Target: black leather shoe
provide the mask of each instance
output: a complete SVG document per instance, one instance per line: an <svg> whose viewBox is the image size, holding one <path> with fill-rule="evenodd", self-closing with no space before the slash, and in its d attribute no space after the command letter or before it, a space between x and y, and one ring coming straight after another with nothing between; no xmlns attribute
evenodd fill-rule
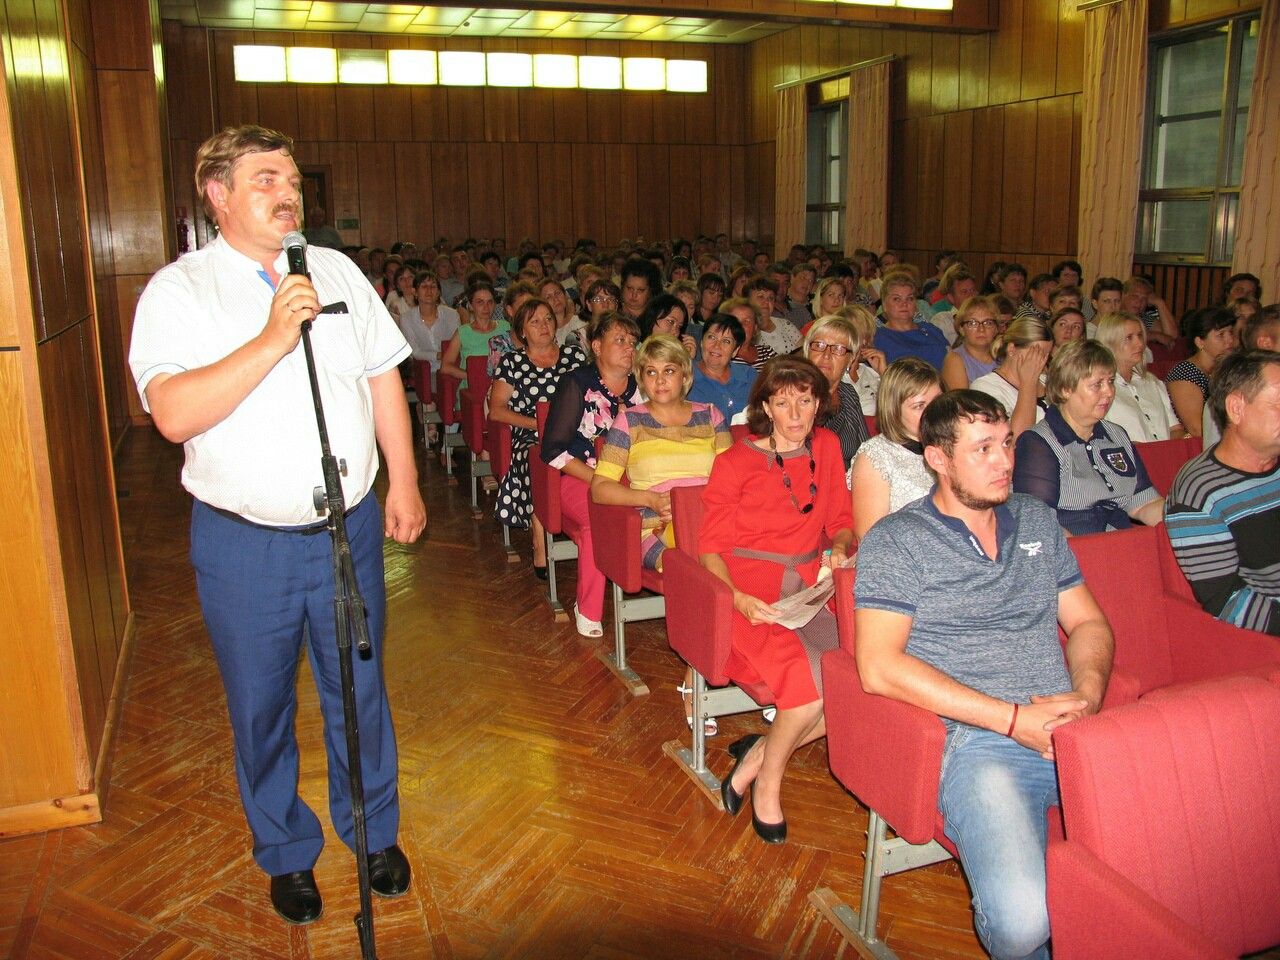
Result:
<svg viewBox="0 0 1280 960"><path fill-rule="evenodd" d="M721 782L721 792L724 809L731 816L736 816L742 806L744 795L737 792L732 785L733 776L741 765L744 758L758 740L762 739L762 735L754 734L740 738L728 746L727 751L735 760L734 766Z"/></svg>
<svg viewBox="0 0 1280 960"><path fill-rule="evenodd" d="M534 563L533 568L534 575L538 579L544 581L548 580L548 572L546 564L540 566L535 564Z"/></svg>
<svg viewBox="0 0 1280 960"><path fill-rule="evenodd" d="M308 924L318 919L323 911L323 904L312 869L271 877L270 890L272 905L276 911L286 922L297 925Z"/></svg>
<svg viewBox="0 0 1280 960"><path fill-rule="evenodd" d="M396 844L383 850L370 854L368 860L370 883L373 892L381 897L390 898L401 896L409 889L411 873L408 860Z"/></svg>
<svg viewBox="0 0 1280 960"><path fill-rule="evenodd" d="M755 813L754 794L755 783L753 782L751 789L753 810L752 817L753 828L757 834L764 842L772 844L780 844L785 842L787 838L787 823L785 819L777 823L767 823L758 819Z"/></svg>

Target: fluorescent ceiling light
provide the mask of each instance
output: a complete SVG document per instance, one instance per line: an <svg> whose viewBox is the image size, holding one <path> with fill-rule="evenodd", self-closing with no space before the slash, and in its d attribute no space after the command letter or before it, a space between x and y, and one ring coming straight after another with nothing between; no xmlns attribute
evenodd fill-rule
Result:
<svg viewBox="0 0 1280 960"><path fill-rule="evenodd" d="M665 90L674 92L706 93L708 88L708 69L706 61L696 60L666 60L666 81Z"/></svg>
<svg viewBox="0 0 1280 960"><path fill-rule="evenodd" d="M288 47L287 52L287 73L289 82L300 83L318 83L331 84L337 82L338 75L336 50L332 48L318 47Z"/></svg>
<svg viewBox="0 0 1280 960"><path fill-rule="evenodd" d="M623 59L623 85L626 90L663 90L666 84L665 61L659 58L648 58L628 57Z"/></svg>
<svg viewBox="0 0 1280 960"><path fill-rule="evenodd" d="M389 79L392 84L438 84L437 56L435 51L415 50L391 50L388 55L389 67Z"/></svg>
<svg viewBox="0 0 1280 960"><path fill-rule="evenodd" d="M941 10L948 11L954 8L952 0L897 0L897 5L902 8L933 10Z"/></svg>
<svg viewBox="0 0 1280 960"><path fill-rule="evenodd" d="M590 89L622 89L622 60L617 57L595 56L578 56L579 87Z"/></svg>
<svg viewBox="0 0 1280 960"><path fill-rule="evenodd" d="M480 52L442 51L438 54L440 82L445 85L468 86L483 86L486 82L486 67L485 54Z"/></svg>
<svg viewBox="0 0 1280 960"><path fill-rule="evenodd" d="M837 2L871 6L895 6L895 0L837 0Z"/></svg>
<svg viewBox="0 0 1280 960"><path fill-rule="evenodd" d="M525 53L493 52L487 54L488 86L511 87L529 87L533 85L533 66L532 55Z"/></svg>
<svg viewBox="0 0 1280 960"><path fill-rule="evenodd" d="M238 81L251 82L284 82L287 76L285 50L282 46L236 45L233 51L233 57L235 76Z"/></svg>
<svg viewBox="0 0 1280 960"><path fill-rule="evenodd" d="M388 84L387 53L381 50L339 49L339 82L345 84Z"/></svg>
<svg viewBox="0 0 1280 960"><path fill-rule="evenodd" d="M534 54L533 59L533 82L535 87L550 88L572 88L578 86L578 58L572 55L560 54Z"/></svg>

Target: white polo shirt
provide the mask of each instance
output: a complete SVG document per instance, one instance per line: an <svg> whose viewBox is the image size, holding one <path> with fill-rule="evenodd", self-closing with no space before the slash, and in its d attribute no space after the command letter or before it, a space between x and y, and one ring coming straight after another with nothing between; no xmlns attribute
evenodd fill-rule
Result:
<svg viewBox="0 0 1280 960"><path fill-rule="evenodd" d="M1105 419L1122 427L1133 442L1151 442L1169 439L1171 429L1180 425L1163 382L1149 374L1139 375L1135 371L1129 381L1125 381L1118 372L1114 375L1115 397Z"/></svg>
<svg viewBox="0 0 1280 960"><path fill-rule="evenodd" d="M321 453L303 346L300 341L224 421L186 442L182 484L195 498L258 523L275 526L312 524L321 519L313 505L313 488L323 485ZM156 272L144 290L135 315L129 361L145 410L147 384L159 373L175 374L214 364L259 334L266 323L275 290L258 263L234 249L221 237ZM378 466L369 378L388 372L410 354L410 348L366 278L342 252L310 246L307 253L312 279L322 305L344 300L349 312L317 316L311 335L332 453L347 464L342 489L348 506L355 506L370 491ZM274 265L280 275L288 272L283 250Z"/></svg>

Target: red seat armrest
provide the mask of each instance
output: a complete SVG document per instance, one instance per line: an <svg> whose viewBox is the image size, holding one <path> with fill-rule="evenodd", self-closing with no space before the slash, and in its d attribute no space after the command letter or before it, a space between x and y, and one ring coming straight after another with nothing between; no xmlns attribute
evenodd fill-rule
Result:
<svg viewBox="0 0 1280 960"><path fill-rule="evenodd" d="M723 581L706 570L697 560L680 550L668 550L664 555L663 583L666 600L666 623L669 643L673 650L705 677L708 683L719 686L730 682L723 670L730 653L732 638L733 590Z"/></svg>
<svg viewBox="0 0 1280 960"><path fill-rule="evenodd" d="M1214 618L1197 604L1166 594L1161 601L1166 620L1174 683L1181 683L1213 678L1273 665L1280 671L1280 641L1266 634L1241 628Z"/></svg>
<svg viewBox="0 0 1280 960"><path fill-rule="evenodd" d="M1089 852L1082 844L1069 841L1050 841L1047 858L1047 896L1055 960L1132 960L1143 956L1163 960L1229 960L1232 956Z"/></svg>
<svg viewBox="0 0 1280 960"><path fill-rule="evenodd" d="M451 426L459 422L455 410L460 383L460 379L449 373L442 370L438 378L438 383L440 390L440 398L438 407L443 423L447 426Z"/></svg>
<svg viewBox="0 0 1280 960"><path fill-rule="evenodd" d="M861 802L881 815L898 834L911 843L924 843L933 838L937 816L938 783L945 733L941 720L933 713L900 701L864 692L853 653L842 649L825 653L822 661L824 702L830 763L833 773Z"/></svg>
<svg viewBox="0 0 1280 960"><path fill-rule="evenodd" d="M1102 709L1109 709L1136 702L1143 692L1140 681L1134 675L1119 668L1113 668L1109 678L1105 694L1101 705Z"/></svg>
<svg viewBox="0 0 1280 960"><path fill-rule="evenodd" d="M641 522L639 512L636 507L599 504L592 499L588 505L596 565L605 576L627 593L635 593L641 589L641 567L640 554Z"/></svg>

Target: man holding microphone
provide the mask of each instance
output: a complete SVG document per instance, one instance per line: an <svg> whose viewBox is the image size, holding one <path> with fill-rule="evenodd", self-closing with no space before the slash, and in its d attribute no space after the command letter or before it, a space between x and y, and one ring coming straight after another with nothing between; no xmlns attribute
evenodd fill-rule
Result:
<svg viewBox="0 0 1280 960"><path fill-rule="evenodd" d="M311 338L333 454L344 462L342 481L354 567L366 605L372 657L353 656L372 889L381 896L397 896L409 889L410 866L396 843L399 816L396 744L381 670L385 606L382 535L407 544L421 536L427 519L417 480L408 410L397 366L410 349L363 274L338 250L309 249L311 277L289 273L282 238L301 227L301 178L292 157L292 139L277 132L250 125L222 130L199 147L195 172L196 186L220 233L213 242L155 273L138 303L129 360L144 405L162 436L185 445L183 485L192 494L191 553L202 610L222 676L233 731L239 792L254 839L254 859L271 878L272 905L291 924L318 919L323 906L312 871L324 842L320 822L298 794L299 763L294 727L297 662L305 638L324 716L331 818L338 836L354 849L333 600L335 593L330 539L312 497L323 484L318 436L301 336L302 323L314 321ZM371 489L378 469L377 447L383 452L389 483L384 516ZM326 303L346 312L320 312Z"/></svg>

